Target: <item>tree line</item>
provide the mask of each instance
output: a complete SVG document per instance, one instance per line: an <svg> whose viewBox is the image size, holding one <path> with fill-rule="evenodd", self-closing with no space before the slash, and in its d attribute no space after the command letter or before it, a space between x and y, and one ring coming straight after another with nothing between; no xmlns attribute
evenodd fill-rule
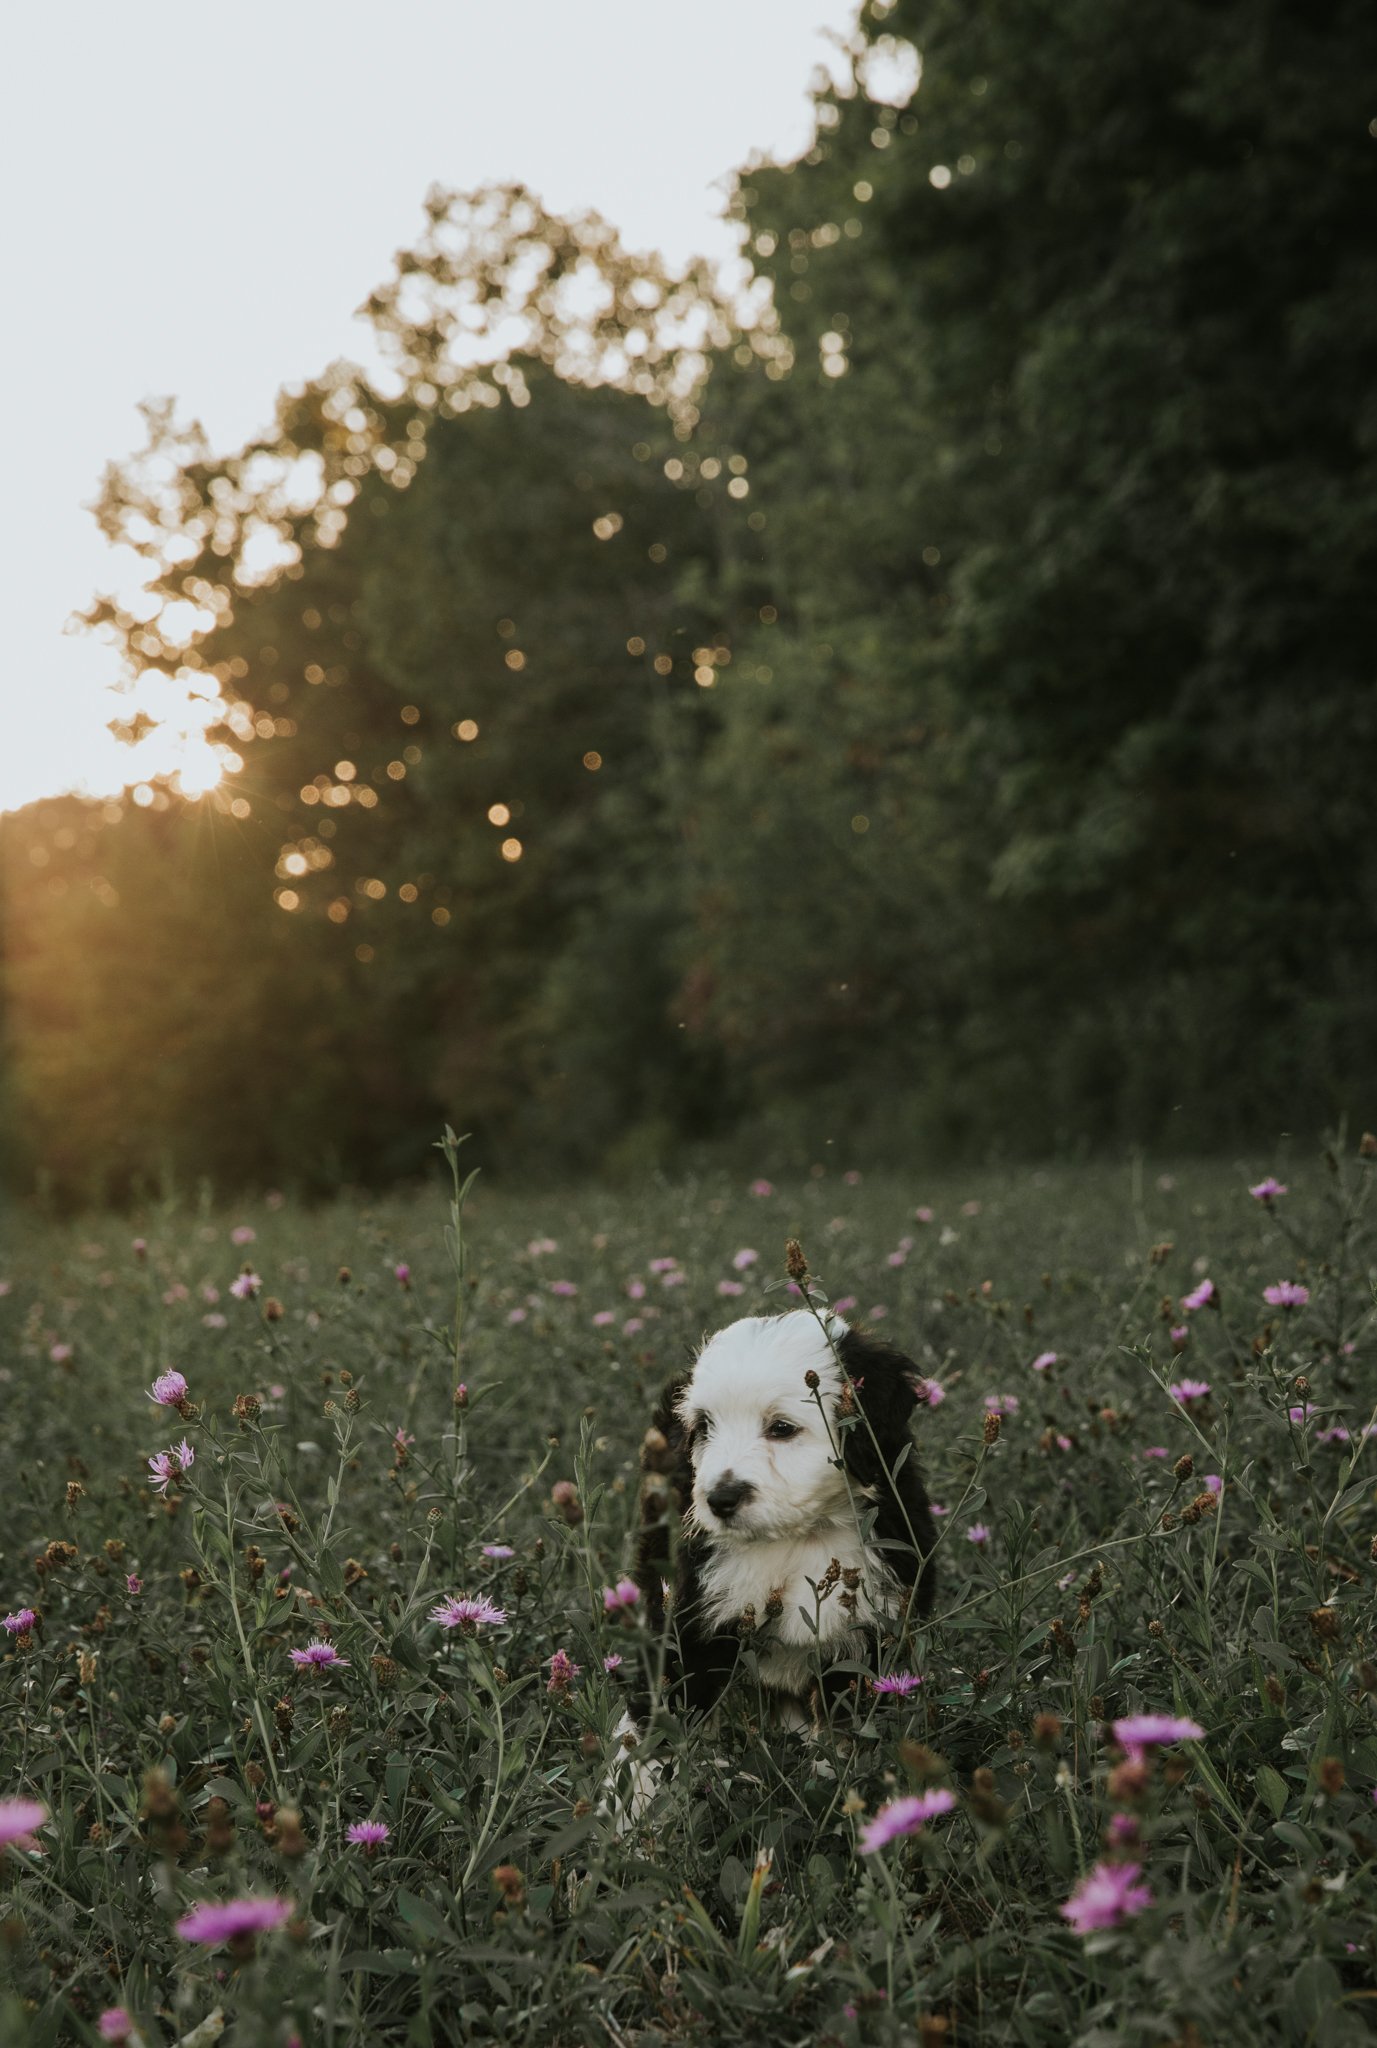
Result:
<svg viewBox="0 0 1377 2048"><path fill-rule="evenodd" d="M533 1172L642 1171L718 1145L774 1166L820 1157L825 1141L893 1160L1141 1145L1196 1149L1372 1110L1377 471L1375 15L1348 0L1135 7L1122 0L871 1L856 26L846 79L817 83L815 141L799 162L741 170L730 203L752 271L746 288L630 253L598 218L554 219L522 188L429 196L424 233L369 302L387 374L339 363L280 399L272 432L226 457L156 406L144 451L107 475L98 514L108 535L141 551L161 612L151 620L101 598L88 619L128 657L216 692L234 771L199 801L162 786L109 806L50 800L4 820L6 1067L0 1104L11 1176L90 1196L166 1171L225 1183L383 1181L416 1170L442 1117L476 1130L489 1163Z"/></svg>

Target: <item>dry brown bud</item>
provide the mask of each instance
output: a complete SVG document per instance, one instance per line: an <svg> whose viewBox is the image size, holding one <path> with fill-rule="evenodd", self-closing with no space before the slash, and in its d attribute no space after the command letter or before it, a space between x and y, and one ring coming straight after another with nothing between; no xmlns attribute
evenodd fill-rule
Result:
<svg viewBox="0 0 1377 2048"><path fill-rule="evenodd" d="M267 1297L263 1305L263 1318L271 1323L282 1319L285 1313L283 1302L274 1297Z"/></svg>
<svg viewBox="0 0 1377 2048"><path fill-rule="evenodd" d="M1060 1716L1051 1712L1042 1712L1035 1717L1032 1726L1033 1741L1041 1749L1050 1749L1060 1741L1063 1731L1063 1725Z"/></svg>
<svg viewBox="0 0 1377 2048"><path fill-rule="evenodd" d="M504 1864L496 1867L492 1873L493 1883L506 1903L513 1907L520 1907L525 1903L526 1893L524 1874L515 1865Z"/></svg>
<svg viewBox="0 0 1377 2048"><path fill-rule="evenodd" d="M1332 1756L1328 1756L1320 1760L1317 1769L1317 1780L1322 1791L1329 1797L1335 1797L1344 1790L1345 1778L1345 1770L1341 1759Z"/></svg>
<svg viewBox="0 0 1377 2048"><path fill-rule="evenodd" d="M1341 1632L1340 1617L1335 1609L1328 1605L1322 1605L1309 1612L1308 1619L1311 1630L1316 1640L1322 1643L1331 1643L1339 1640Z"/></svg>
<svg viewBox="0 0 1377 2048"><path fill-rule="evenodd" d="M792 1238L786 1241L785 1256L786 1270L788 1277L800 1285L808 1278L808 1264L807 1259L798 1240Z"/></svg>
<svg viewBox="0 0 1377 2048"><path fill-rule="evenodd" d="M1174 1243L1170 1241L1161 1241L1152 1247L1150 1253L1150 1262L1152 1266L1159 1267L1164 1264L1174 1250Z"/></svg>
<svg viewBox="0 0 1377 2048"><path fill-rule="evenodd" d="M984 1446L990 1447L998 1440L1002 1425L1002 1417L999 1413L987 1411L983 1417L982 1430L982 1441Z"/></svg>
<svg viewBox="0 0 1377 2048"><path fill-rule="evenodd" d="M1365 1131L1362 1135L1359 1146L1359 1157L1366 1159L1377 1158L1377 1134Z"/></svg>
<svg viewBox="0 0 1377 2048"><path fill-rule="evenodd" d="M1194 1463L1193 1456L1189 1453L1185 1453L1176 1460L1172 1468L1174 1476L1179 1480L1185 1479L1194 1473Z"/></svg>

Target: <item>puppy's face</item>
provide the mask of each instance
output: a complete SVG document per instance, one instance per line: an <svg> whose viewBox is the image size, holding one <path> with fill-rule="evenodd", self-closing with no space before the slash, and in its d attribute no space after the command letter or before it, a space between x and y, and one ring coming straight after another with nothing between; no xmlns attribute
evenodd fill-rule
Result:
<svg viewBox="0 0 1377 2048"><path fill-rule="evenodd" d="M690 1520L715 1541L739 1542L806 1535L847 1514L851 1495L844 1472L839 1468L834 1416L842 1378L832 1347L810 1312L800 1311L780 1316L742 1319L714 1337L700 1354L678 1407L689 1438L694 1475ZM818 1375L817 1396L804 1379L810 1370ZM832 1334L839 1341L846 1327L833 1318Z"/></svg>

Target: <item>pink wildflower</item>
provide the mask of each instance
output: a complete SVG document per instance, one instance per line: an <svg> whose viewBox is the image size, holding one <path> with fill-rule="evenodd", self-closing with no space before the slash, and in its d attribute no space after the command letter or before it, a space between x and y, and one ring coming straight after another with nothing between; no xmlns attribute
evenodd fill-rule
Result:
<svg viewBox="0 0 1377 2048"><path fill-rule="evenodd" d="M599 1328L606 1327L616 1320L616 1312L612 1310L603 1310L595 1313L591 1318L593 1326Z"/></svg>
<svg viewBox="0 0 1377 2048"><path fill-rule="evenodd" d="M1032 1361L1031 1370L1038 1372L1044 1372L1057 1362L1058 1354L1054 1351L1045 1351Z"/></svg>
<svg viewBox="0 0 1377 2048"><path fill-rule="evenodd" d="M134 2022L127 2010L122 2007L111 2007L101 2013L97 2023L97 2030L101 2041L118 2044L128 2043L134 2030Z"/></svg>
<svg viewBox="0 0 1377 2048"><path fill-rule="evenodd" d="M982 1547L988 1544L992 1533L989 1527L981 1522L977 1522L969 1527L966 1532L966 1539L978 1547Z"/></svg>
<svg viewBox="0 0 1377 2048"><path fill-rule="evenodd" d="M473 1635L479 1626L492 1626L504 1624L507 1619L507 1613L485 1597L450 1596L430 1611L430 1619L446 1629L459 1628L465 1635Z"/></svg>
<svg viewBox="0 0 1377 2048"><path fill-rule="evenodd" d="M51 1363L60 1364L69 1362L74 1357L74 1348L72 1344L64 1342L57 1342L50 1347L49 1356Z"/></svg>
<svg viewBox="0 0 1377 2048"><path fill-rule="evenodd" d="M861 1172L855 1170L848 1170L843 1175L843 1179L846 1185L851 1186L860 1185L862 1178Z"/></svg>
<svg viewBox="0 0 1377 2048"><path fill-rule="evenodd" d="M890 1695L906 1697L923 1684L921 1675L909 1672L897 1672L870 1681L871 1691L877 1695Z"/></svg>
<svg viewBox="0 0 1377 2048"><path fill-rule="evenodd" d="M1115 1927L1151 1905L1154 1899L1149 1888L1136 1882L1141 1874L1141 1865L1136 1863L1112 1864L1100 1862L1082 1881L1059 1911L1076 1932L1083 1935Z"/></svg>
<svg viewBox="0 0 1377 2048"><path fill-rule="evenodd" d="M250 1269L244 1269L230 1285L229 1291L236 1298L241 1300L253 1298L260 1292L263 1283L260 1276Z"/></svg>
<svg viewBox="0 0 1377 2048"><path fill-rule="evenodd" d="M717 1281L716 1292L721 1297L728 1298L737 1297L745 1292L744 1284L739 1281L725 1278Z"/></svg>
<svg viewBox="0 0 1377 2048"><path fill-rule="evenodd" d="M621 1666L623 1659L620 1653L610 1653L603 1658L603 1665L604 1671L610 1674Z"/></svg>
<svg viewBox="0 0 1377 2048"><path fill-rule="evenodd" d="M627 1335L634 1335L645 1327L644 1320L639 1317L630 1317L622 1325L623 1333Z"/></svg>
<svg viewBox="0 0 1377 2048"><path fill-rule="evenodd" d="M520 1324L526 1320L528 1312L526 1308L517 1305L509 1311L506 1319L509 1324L514 1325Z"/></svg>
<svg viewBox="0 0 1377 2048"><path fill-rule="evenodd" d="M1288 1417L1292 1424L1303 1428L1314 1416L1318 1412L1312 1404L1306 1403L1299 1405L1288 1407Z"/></svg>
<svg viewBox="0 0 1377 2048"><path fill-rule="evenodd" d="M872 1322L878 1321L887 1317L888 1311L884 1304L878 1304L871 1307L868 1313L868 1319Z"/></svg>
<svg viewBox="0 0 1377 2048"><path fill-rule="evenodd" d="M146 1240L141 1237L137 1237L131 1241L131 1249L137 1259L142 1260L146 1259L148 1247Z"/></svg>
<svg viewBox="0 0 1377 2048"><path fill-rule="evenodd" d="M1221 1495L1223 1490L1223 1483L1221 1475L1215 1474L1206 1474L1204 1478L1204 1487L1217 1496Z"/></svg>
<svg viewBox="0 0 1377 2048"><path fill-rule="evenodd" d="M626 1611L636 1606L640 1599L640 1590L636 1583L628 1578L622 1578L615 1585L603 1588L603 1603L605 1612L610 1613Z"/></svg>
<svg viewBox="0 0 1377 2048"><path fill-rule="evenodd" d="M160 1405L178 1407L187 1398L188 1384L184 1376L179 1371L173 1370L158 1376L148 1390L148 1398Z"/></svg>
<svg viewBox="0 0 1377 2048"><path fill-rule="evenodd" d="M289 1653L291 1661L299 1668L313 1668L317 1670L348 1666L350 1661L340 1656L332 1644L324 1640L315 1640L305 1649L292 1649Z"/></svg>
<svg viewBox="0 0 1377 2048"><path fill-rule="evenodd" d="M923 1225L930 1225L934 1220L935 1213L931 1207L921 1206L914 1210L914 1220Z"/></svg>
<svg viewBox="0 0 1377 2048"><path fill-rule="evenodd" d="M948 1789L940 1788L918 1795L896 1799L881 1807L862 1829L858 1841L860 1854L873 1854L897 1838L918 1833L928 1821L953 1809L956 1803L955 1795Z"/></svg>
<svg viewBox="0 0 1377 2048"><path fill-rule="evenodd" d="M554 1295L561 1298L569 1298L575 1296L579 1291L576 1283L568 1280L561 1280L550 1283L550 1292Z"/></svg>
<svg viewBox="0 0 1377 2048"><path fill-rule="evenodd" d="M528 1254L533 1257L537 1257L553 1253L558 1250L558 1245L553 1239L546 1237L530 1241L527 1247Z"/></svg>
<svg viewBox="0 0 1377 2048"><path fill-rule="evenodd" d="M945 1391L940 1382L933 1377L921 1377L914 1382L914 1391L920 1404L935 1407L941 1404L946 1398Z"/></svg>
<svg viewBox="0 0 1377 2048"><path fill-rule="evenodd" d="M256 1231L249 1225L240 1225L233 1228L230 1233L231 1242L238 1246L245 1245L256 1241Z"/></svg>
<svg viewBox="0 0 1377 2048"><path fill-rule="evenodd" d="M1190 1340L1190 1331L1188 1325L1182 1324L1170 1328L1169 1335L1174 1354L1186 1350Z"/></svg>
<svg viewBox="0 0 1377 2048"><path fill-rule="evenodd" d="M503 1544L489 1544L481 1546L481 1554L487 1558L500 1561L509 1559L515 1555L513 1547Z"/></svg>
<svg viewBox="0 0 1377 2048"><path fill-rule="evenodd" d="M1257 1184L1249 1188L1249 1194L1254 1199L1268 1206L1277 1197L1287 1195L1289 1188L1273 1176L1267 1176Z"/></svg>
<svg viewBox="0 0 1377 2048"><path fill-rule="evenodd" d="M1211 1384L1202 1380L1185 1379L1169 1385L1168 1391L1172 1398L1183 1405L1206 1398L1211 1393Z"/></svg>
<svg viewBox="0 0 1377 2048"><path fill-rule="evenodd" d="M197 1907L176 1922L176 1931L183 1940L217 1946L279 1927L292 1915L293 1907L289 1900L251 1897L223 1903L207 1902Z"/></svg>
<svg viewBox="0 0 1377 2048"><path fill-rule="evenodd" d="M900 1268L906 1263L907 1253L902 1250L896 1250L886 1255L886 1264L893 1268Z"/></svg>
<svg viewBox="0 0 1377 2048"><path fill-rule="evenodd" d="M33 1832L48 1820L48 1810L39 1802L21 1798L0 1801L0 1847L12 1845L28 1848L36 1847L32 1840Z"/></svg>
<svg viewBox="0 0 1377 2048"><path fill-rule="evenodd" d="M1308 1288L1299 1283L1284 1281L1264 1288L1264 1299L1269 1305L1287 1309L1304 1306L1309 1302L1310 1296Z"/></svg>
<svg viewBox="0 0 1377 2048"><path fill-rule="evenodd" d="M184 1437L180 1444L154 1455L147 1461L155 1488L165 1495L172 1480L184 1474L194 1462L195 1452Z"/></svg>
<svg viewBox="0 0 1377 2048"><path fill-rule="evenodd" d="M353 1822L346 1831L346 1838L351 1844L363 1847L367 1855L372 1856L390 1836L390 1827L384 1822L373 1820Z"/></svg>
<svg viewBox="0 0 1377 2048"><path fill-rule="evenodd" d="M760 1256L757 1250L744 1248L735 1253L731 1262L738 1272L747 1270L757 1262Z"/></svg>
<svg viewBox="0 0 1377 2048"><path fill-rule="evenodd" d="M1181 1309L1188 1313L1208 1306L1218 1307L1218 1299L1214 1284L1211 1279L1203 1279L1195 1289L1181 1299Z"/></svg>
<svg viewBox="0 0 1377 2048"><path fill-rule="evenodd" d="M1144 1713L1117 1720L1111 1725L1115 1739L1131 1755L1142 1755L1147 1749L1174 1744L1179 1741L1203 1739L1205 1732L1199 1724L1187 1718L1160 1713Z"/></svg>
<svg viewBox="0 0 1377 2048"><path fill-rule="evenodd" d="M1012 1416L1018 1413L1020 1405L1019 1398L1011 1394L988 1394L984 1400L984 1407L987 1412L1003 1416Z"/></svg>
<svg viewBox="0 0 1377 2048"><path fill-rule="evenodd" d="M143 1583L140 1577L134 1573L128 1573L126 1577L126 1590L129 1595L136 1596L142 1592Z"/></svg>
<svg viewBox="0 0 1377 2048"><path fill-rule="evenodd" d="M845 1315L857 1306L857 1297L849 1295L838 1298L832 1305L832 1313L836 1315Z"/></svg>
<svg viewBox="0 0 1377 2048"><path fill-rule="evenodd" d="M411 1270L408 1264L404 1262L398 1262L393 1269L394 1277L404 1289L409 1288L411 1277Z"/></svg>
<svg viewBox="0 0 1377 2048"><path fill-rule="evenodd" d="M774 1185L764 1178L758 1178L750 1184L748 1192L753 1196L759 1198L766 1198L772 1196L775 1191Z"/></svg>
<svg viewBox="0 0 1377 2048"><path fill-rule="evenodd" d="M679 1262L673 1255L657 1257L648 1261L648 1269L652 1274L662 1275L675 1269Z"/></svg>
<svg viewBox="0 0 1377 2048"><path fill-rule="evenodd" d="M567 1692L583 1668L576 1664L565 1650L557 1649L548 1661L549 1677L546 1690L549 1694L558 1696Z"/></svg>
<svg viewBox="0 0 1377 2048"><path fill-rule="evenodd" d="M24 1607L12 1614L6 1615L3 1620L3 1627L9 1634L17 1636L30 1634L37 1622L37 1614L32 1608Z"/></svg>

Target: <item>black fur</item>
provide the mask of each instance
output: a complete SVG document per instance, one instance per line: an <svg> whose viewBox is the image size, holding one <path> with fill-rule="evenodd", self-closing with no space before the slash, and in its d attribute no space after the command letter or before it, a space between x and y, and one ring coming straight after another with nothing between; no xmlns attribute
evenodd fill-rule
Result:
<svg viewBox="0 0 1377 2048"><path fill-rule="evenodd" d="M675 1702L690 1712L705 1712L714 1705L732 1676L743 1640L735 1625L713 1630L698 1618L701 1578L711 1539L682 1525L694 1484L688 1436L677 1414L677 1404L693 1374L686 1370L665 1386L642 1448L641 1530L633 1573L653 1629L663 1636L667 1620L663 1583L673 1577L671 1654L665 1681ZM857 1487L873 1490L876 1511L870 1537L909 1594L908 1615L922 1617L930 1613L935 1587L934 1570L927 1561L938 1539L920 1476L909 1427L916 1404L917 1367L891 1344L851 1329L837 1347L846 1378L834 1422L844 1463ZM652 1703L639 1701L638 1720Z"/></svg>

